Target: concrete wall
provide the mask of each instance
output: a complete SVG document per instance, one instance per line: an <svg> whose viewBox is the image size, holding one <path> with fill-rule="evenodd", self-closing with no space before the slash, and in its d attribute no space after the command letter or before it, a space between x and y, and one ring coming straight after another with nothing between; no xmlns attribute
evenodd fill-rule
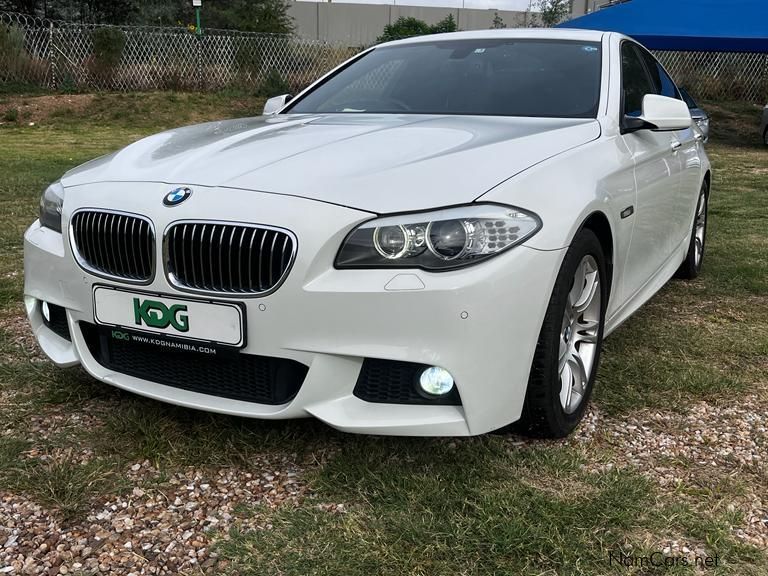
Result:
<svg viewBox="0 0 768 576"><path fill-rule="evenodd" d="M572 17L578 17L583 15L591 11L592 0L573 0L572 7Z"/></svg>
<svg viewBox="0 0 768 576"><path fill-rule="evenodd" d="M384 27L401 17L415 17L428 23L433 24L452 14L460 30L490 29L496 10L427 7L375 4L357 4L322 2L306 2L293 0L289 4L289 14L293 17L297 35L303 38L346 44L350 46L366 46L374 43L377 37L381 35ZM525 12L507 11L497 11L508 28L524 25Z"/></svg>

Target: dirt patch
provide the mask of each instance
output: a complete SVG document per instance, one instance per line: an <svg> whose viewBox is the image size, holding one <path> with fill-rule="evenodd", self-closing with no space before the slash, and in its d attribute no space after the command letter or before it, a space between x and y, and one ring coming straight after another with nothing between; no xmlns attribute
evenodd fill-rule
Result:
<svg viewBox="0 0 768 576"><path fill-rule="evenodd" d="M26 317L20 309L17 314L13 314L5 317L0 316L0 338L12 346L0 351L0 362L8 363L12 363L21 359L41 360L45 358L44 354L39 347ZM18 355L14 350L18 351Z"/></svg>
<svg viewBox="0 0 768 576"><path fill-rule="evenodd" d="M27 124L32 123L37 124L45 122L53 116L64 113L68 114L81 112L91 105L94 98L94 94L74 94L70 95L49 95L30 97L10 97L4 104L0 105L0 119L4 117L7 111L18 110L18 123ZM0 121L0 124L8 124L9 122Z"/></svg>

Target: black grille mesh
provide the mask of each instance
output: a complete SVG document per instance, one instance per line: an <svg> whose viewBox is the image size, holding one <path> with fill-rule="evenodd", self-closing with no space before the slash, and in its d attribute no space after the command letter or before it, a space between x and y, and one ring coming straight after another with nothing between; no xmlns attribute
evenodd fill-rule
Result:
<svg viewBox="0 0 768 576"><path fill-rule="evenodd" d="M404 404L455 405L462 405L456 386L447 396L436 398L429 398L420 394L418 390L418 377L428 366L423 364L366 358L363 363L354 391L354 395L363 400L375 403Z"/></svg>
<svg viewBox="0 0 768 576"><path fill-rule="evenodd" d="M294 239L286 232L264 227L217 223L200 221L175 224L167 233L166 242L167 266L172 282L183 287L206 291L230 293L263 293L271 290L281 282L290 267L294 249Z"/></svg>
<svg viewBox="0 0 768 576"><path fill-rule="evenodd" d="M154 233L148 220L132 215L90 210L76 212L70 223L74 245L82 265L94 272L141 282L148 281L153 275L153 259L155 242Z"/></svg>
<svg viewBox="0 0 768 576"><path fill-rule="evenodd" d="M154 345L113 339L94 325L80 322L84 338L92 355L101 365L116 372L164 385L218 397L270 405L286 404L298 393L308 370L306 366L293 360L250 355L236 352L221 358L153 346Z"/></svg>

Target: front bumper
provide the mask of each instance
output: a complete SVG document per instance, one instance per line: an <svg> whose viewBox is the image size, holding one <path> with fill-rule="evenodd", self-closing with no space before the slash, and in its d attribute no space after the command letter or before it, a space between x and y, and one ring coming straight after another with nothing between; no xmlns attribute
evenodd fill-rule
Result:
<svg viewBox="0 0 768 576"><path fill-rule="evenodd" d="M33 223L25 235L25 301L30 322L43 350L59 366L81 365L95 378L129 391L182 406L240 416L275 419L314 416L340 430L362 433L402 435L467 435L485 433L517 420L521 412L532 358L548 300L564 251L540 251L520 246L482 264L457 271L437 273L408 270L334 270L333 261L340 242L354 226L372 216L368 213L300 198L245 191L197 187L191 200L173 209L161 207L147 214L147 197L161 200L169 185L110 183L109 207L150 217L159 235L173 221L204 216L213 220L254 222L279 226L293 231L299 240L296 261L284 284L275 292L263 297L241 299L247 315L247 344L242 353L296 360L310 368L294 399L280 406L250 403L180 389L110 371L89 352L79 322L94 323L93 285L130 286L93 277L76 264L67 240L67 225L72 206L104 207L93 199L103 197L103 184L68 188L63 217L64 236ZM442 366L454 375L461 398L461 406L384 404L363 401L352 393L365 357ZM41 301L65 308L72 342L57 335L42 320ZM180 294L165 278L158 241L157 272L151 283L140 289L169 295Z"/></svg>

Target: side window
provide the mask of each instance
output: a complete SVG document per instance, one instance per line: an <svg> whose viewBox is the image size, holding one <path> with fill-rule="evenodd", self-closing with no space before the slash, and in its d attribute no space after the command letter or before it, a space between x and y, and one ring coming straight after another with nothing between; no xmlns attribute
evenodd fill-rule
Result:
<svg viewBox="0 0 768 576"><path fill-rule="evenodd" d="M622 82L624 114L636 117L642 115L642 105L643 97L647 94L655 94L656 90L647 72L640 55L634 45L628 42L624 42L621 49L622 61Z"/></svg>
<svg viewBox="0 0 768 576"><path fill-rule="evenodd" d="M640 50L655 85L657 94L677 99L681 99L680 95L674 83L657 60L650 53L645 50Z"/></svg>

